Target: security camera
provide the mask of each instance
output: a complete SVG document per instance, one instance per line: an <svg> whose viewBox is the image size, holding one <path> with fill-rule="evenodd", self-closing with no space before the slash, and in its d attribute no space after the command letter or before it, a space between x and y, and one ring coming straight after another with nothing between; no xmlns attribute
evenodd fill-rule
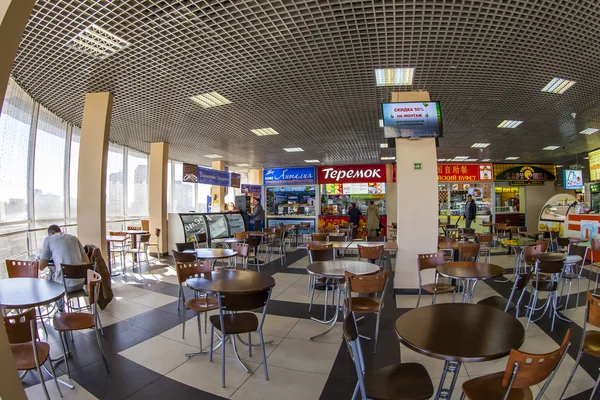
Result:
<svg viewBox="0 0 600 400"><path fill-rule="evenodd" d="M572 113L571 114L572 118L575 119L577 115L578 114L574 112Z"/></svg>

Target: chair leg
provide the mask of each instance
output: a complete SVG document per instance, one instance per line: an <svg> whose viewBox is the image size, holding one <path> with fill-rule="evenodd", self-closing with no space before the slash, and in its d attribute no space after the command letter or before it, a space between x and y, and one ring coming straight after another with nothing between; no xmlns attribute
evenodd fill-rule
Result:
<svg viewBox="0 0 600 400"><path fill-rule="evenodd" d="M44 393L47 400L50 400L50 397L46 387L45 383L38 360L37 359L35 360L36 368L40 382L41 382ZM57 377L53 378L56 379L56 378ZM60 387L59 390L60 392ZM62 398L62 393L61 396Z"/></svg>
<svg viewBox="0 0 600 400"><path fill-rule="evenodd" d="M374 354L376 354L378 339L379 331L380 319L381 315L381 311L380 310L377 314L376 327L375 335L374 348Z"/></svg>
<svg viewBox="0 0 600 400"><path fill-rule="evenodd" d="M98 329L95 327L94 329L96 337L101 354L104 362L107 373L109 373L109 370L106 358L104 352L103 347Z"/></svg>
<svg viewBox="0 0 600 400"><path fill-rule="evenodd" d="M531 303L529 313L529 315L525 330L527 331L530 324L532 320L533 316L534 309L537 302L538 291L536 289L533 298L531 299Z"/></svg>
<svg viewBox="0 0 600 400"><path fill-rule="evenodd" d="M187 308L184 313L183 323L182 330L182 339L185 339L185 326L187 314Z"/></svg>
<svg viewBox="0 0 600 400"><path fill-rule="evenodd" d="M580 282L581 280L578 276L577 281L577 287L576 304L576 310L578 307L579 298L580 290ZM566 312L566 307L565 310Z"/></svg>
<svg viewBox="0 0 600 400"><path fill-rule="evenodd" d="M313 279L312 280L311 295L311 297L309 305L309 312L311 311L314 299L315 288L316 282L316 277L311 275L310 277L309 275L309 280Z"/></svg>
<svg viewBox="0 0 600 400"><path fill-rule="evenodd" d="M249 353L249 357L252 357L252 346L251 342L252 344L251 337L251 332L248 332L248 343Z"/></svg>
<svg viewBox="0 0 600 400"><path fill-rule="evenodd" d="M592 392L590 396L590 400L592 400L594 396L597 391L600 381L600 376L599 376L596 381L595 385Z"/></svg>
<svg viewBox="0 0 600 400"><path fill-rule="evenodd" d="M53 379L54 381L60 396L63 397L62 392L58 383L57 376L57 375L50 359L50 357L48 357L47 361L50 367L50 369L52 373ZM40 374L40 381L43 381L43 378ZM44 387L45 389L45 385L44 383Z"/></svg>
<svg viewBox="0 0 600 400"><path fill-rule="evenodd" d="M59 332L59 336L61 340L61 345L63 349L63 356L67 370L67 373L70 380L71 377L70 370L67 356L66 345L65 347L66 338L64 332Z"/></svg>
<svg viewBox="0 0 600 400"><path fill-rule="evenodd" d="M213 353L214 335L214 325L211 325L210 345L209 356L209 361L212 362L213 360ZM224 346L225 345L223 341L222 346ZM224 340L224 338L221 339Z"/></svg>
<svg viewBox="0 0 600 400"><path fill-rule="evenodd" d="M209 313L205 312L204 315L205 316L204 323L204 331L206 335L207 333L207 314Z"/></svg>
<svg viewBox="0 0 600 400"><path fill-rule="evenodd" d="M570 383L575 373L580 361L581 357L583 353L584 352L580 351L575 362L573 369L560 396L559 395L559 399L563 398ZM595 391L595 389L592 393L592 397L589 398L592 399ZM596 387L598 383L599 379L596 383Z"/></svg>
<svg viewBox="0 0 600 400"><path fill-rule="evenodd" d="M221 347L222 351L222 364L221 368L222 382L222 388L225 388L225 358L226 346L225 344L226 336L224 332L222 332L222 336L223 344Z"/></svg>
<svg viewBox="0 0 600 400"><path fill-rule="evenodd" d="M417 303L415 308L418 308L420 303L421 296L422 290L420 286L419 289L419 290Z"/></svg>
<svg viewBox="0 0 600 400"><path fill-rule="evenodd" d="M265 380L269 380L267 363L266 359L266 355L265 348L264 339L263 335L262 330L259 330L258 332L260 337L262 354L263 356L263 360L265 376Z"/></svg>
<svg viewBox="0 0 600 400"><path fill-rule="evenodd" d="M202 352L203 348L202 338L201 321L201 314L199 313L197 313L197 318L198 330L199 338L200 352Z"/></svg>

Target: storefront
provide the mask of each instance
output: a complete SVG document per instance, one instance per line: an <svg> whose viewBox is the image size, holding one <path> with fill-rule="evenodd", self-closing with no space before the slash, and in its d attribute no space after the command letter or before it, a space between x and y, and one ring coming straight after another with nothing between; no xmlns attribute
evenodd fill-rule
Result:
<svg viewBox="0 0 600 400"><path fill-rule="evenodd" d="M263 183L265 187L265 204L263 204L267 218L266 226L270 227L289 224L298 224L302 222L307 222L311 224L311 229L315 229L316 218L317 214L317 191L315 167L296 167L294 168L267 168L263 170Z"/></svg>
<svg viewBox="0 0 600 400"><path fill-rule="evenodd" d="M480 225L482 221L491 221L493 212L493 185L492 164L454 164L438 164L438 185L439 219L441 223L464 226L465 222L464 217L466 203L468 195L472 196L477 208L476 219L471 226L478 232L488 231Z"/></svg>
<svg viewBox="0 0 600 400"><path fill-rule="evenodd" d="M318 178L321 196L319 223L319 229L331 228L336 225L347 225L349 220L347 213L351 203L355 203L363 215L360 219L358 233L360 237L366 222L366 212L371 200L378 207L380 215L380 224L387 227L386 188L386 164L372 165L328 166L318 167ZM385 235L385 228L380 233Z"/></svg>

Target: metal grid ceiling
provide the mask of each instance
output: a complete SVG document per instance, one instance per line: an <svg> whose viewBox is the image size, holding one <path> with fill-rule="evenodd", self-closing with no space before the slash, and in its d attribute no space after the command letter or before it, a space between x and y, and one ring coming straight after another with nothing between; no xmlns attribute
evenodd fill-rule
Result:
<svg viewBox="0 0 600 400"><path fill-rule="evenodd" d="M85 92L112 91L115 96L110 140L147 152L151 141L169 141L171 158L192 163L211 164L204 154L220 154L231 164L248 163L254 166L303 165L305 159L318 159L327 164L376 163L384 155L394 155L394 149L379 149L384 135L377 121L381 118L380 104L389 100L393 91L428 90L432 99L441 101L446 135L440 140L439 159L461 156L498 161L513 155L525 162L559 162L600 146L599 133L587 137L576 133L588 127L600 127L600 48L599 44L600 8L595 0L378 1L280 1L38 0L24 35L13 71L16 81L37 100L64 119L80 126ZM83 53L69 46L70 40L93 23L131 44L103 60ZM416 67L413 86L376 87L373 69L390 67ZM205 110L188 98L215 90L233 103ZM563 95L553 95L539 91L555 76L578 82ZM526 121L516 129L495 128L504 119ZM257 137L250 130L271 127L281 135ZM492 145L482 151L469 148L475 142L488 142ZM305 153L284 153L283 147L302 147ZM565 150L541 151L547 145L563 145Z"/></svg>

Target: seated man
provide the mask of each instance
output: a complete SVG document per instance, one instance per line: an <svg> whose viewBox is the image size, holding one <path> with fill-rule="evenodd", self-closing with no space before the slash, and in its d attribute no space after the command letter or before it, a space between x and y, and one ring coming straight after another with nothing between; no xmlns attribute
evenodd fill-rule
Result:
<svg viewBox="0 0 600 400"><path fill-rule="evenodd" d="M73 235L62 233L60 228L56 225L51 225L48 229L48 236L44 241L42 251L40 257L40 271L43 271L47 266L50 270L47 279L62 284L63 282L62 272L60 266L62 264L80 264L89 263L89 259L80 241ZM66 288L67 292L73 292L83 289L85 279L65 279ZM57 302L58 307L62 312L63 304L62 299ZM55 265L48 264L51 259Z"/></svg>

